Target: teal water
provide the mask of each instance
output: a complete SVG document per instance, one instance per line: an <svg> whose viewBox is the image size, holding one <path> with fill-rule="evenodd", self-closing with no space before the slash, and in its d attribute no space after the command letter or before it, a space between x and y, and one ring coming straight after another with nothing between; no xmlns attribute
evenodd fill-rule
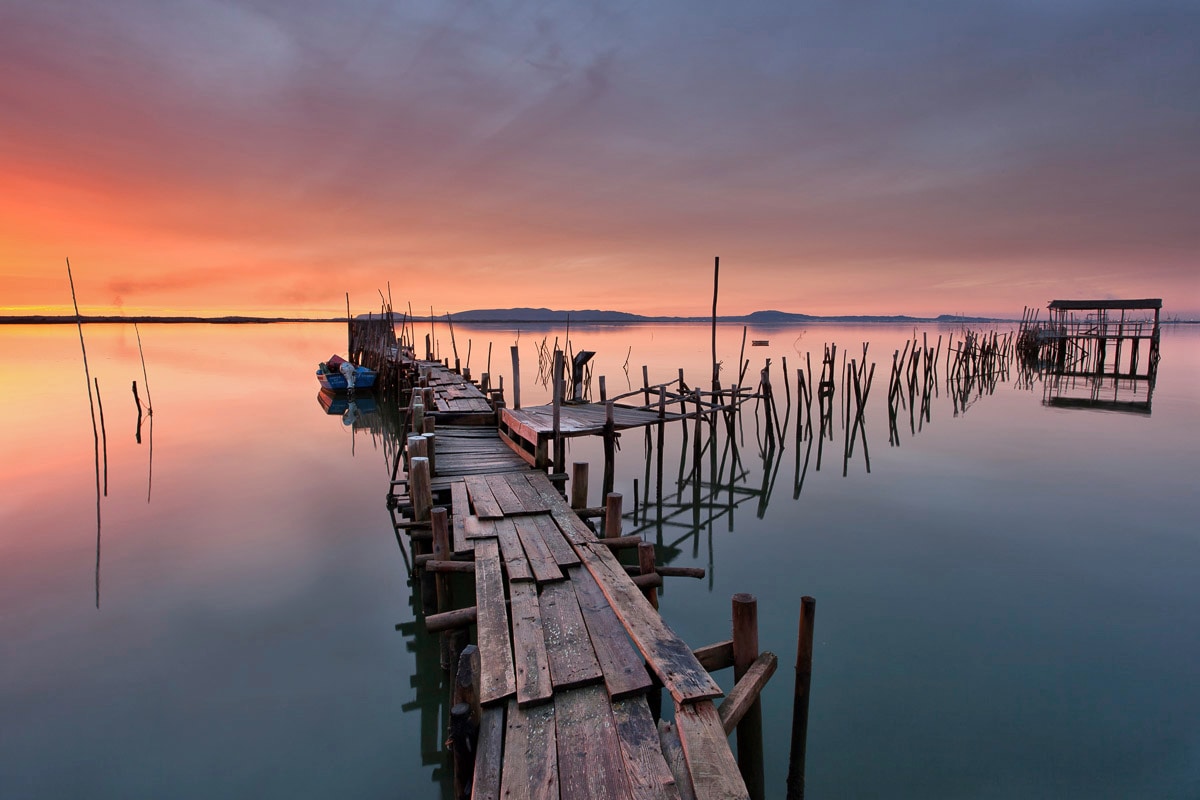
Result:
<svg viewBox="0 0 1200 800"><path fill-rule="evenodd" d="M791 370L829 341L857 356L865 340L877 368L865 418L870 470L859 442L843 470L844 435L840 422L818 458L796 435L796 410L773 454L759 447L764 428L748 413L736 437L745 474L729 486L732 456L724 439L701 456L702 504L693 503L692 444L674 424L663 433L663 491L656 484L657 439L627 432L617 458L617 490L626 495L627 529L641 530L674 565L703 565L706 579L668 578L661 613L685 640L697 646L729 637L731 594L748 591L758 597L761 646L780 655L780 669L764 694L766 796L783 796L799 597L817 597L817 618L808 761L808 797L1189 798L1200 796L1200 580L1200 502L1194 494L1200 458L1200 330L1168 327L1150 415L1046 407L1041 386L1019 387L1015 372L957 412L942 385L926 420L899 419L899 445L889 444L886 398L891 355L914 331L899 327L814 326L749 331L772 345L746 349L753 376L769 356L783 414L782 358ZM344 347L344 328L336 325L204 326L140 326L154 411L138 444L131 381L146 389L132 326L87 326L88 362L103 394L109 470L97 549L93 436L77 332L67 327L0 327L0 437L5 453L0 511L0 786L5 797L444 797L445 696L433 643L417 633L406 569L385 505L392 447L378 416L367 412L354 427L319 406L313 366ZM606 374L610 394L640 387L642 363L652 381L707 378L711 344L706 325L571 329L573 347L597 350L595 375ZM483 372L488 342L494 343L491 370L511 391L510 330L455 325L459 351L470 340L472 372ZM524 403L547 396L536 380L536 344L566 331L524 330L520 335ZM602 461L599 442L576 440L569 459L592 463L594 504ZM721 327L718 345L726 377L737 361L742 328Z"/></svg>

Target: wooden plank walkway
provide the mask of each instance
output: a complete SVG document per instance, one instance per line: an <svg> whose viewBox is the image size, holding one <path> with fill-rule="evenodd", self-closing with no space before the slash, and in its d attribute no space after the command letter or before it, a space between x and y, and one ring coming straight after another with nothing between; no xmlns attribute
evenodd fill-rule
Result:
<svg viewBox="0 0 1200 800"><path fill-rule="evenodd" d="M502 770L477 770L476 781L499 781L476 789L477 796L571 798L676 798L680 796L652 719L646 693L658 680L674 698L687 767L697 798L740 798L749 797L712 701L723 693L689 649L668 627L606 545L598 541L567 505L544 473L529 470L492 475L486 480L462 480L466 492L456 491L452 517L461 517L476 559L477 624L481 653L481 702L506 714ZM506 578L507 598L493 587L497 562ZM497 512L497 494L511 505L493 520L480 516Z"/></svg>
<svg viewBox="0 0 1200 800"><path fill-rule="evenodd" d="M440 362L418 361L413 365L429 387L433 389L434 403L426 412L436 414L439 424L464 425L493 425L495 421L495 410L492 403L480 388Z"/></svg>
<svg viewBox="0 0 1200 800"><path fill-rule="evenodd" d="M674 702L689 785L697 798L749 798L712 700L723 693L690 649L665 623L610 549L578 517L544 472L530 469L525 460L502 441L497 427L444 425L440 406L434 438L434 490L450 511L452 547L457 557L473 557L483 716L472 797L592 799L677 798L681 796L653 719L646 693L658 683L668 690ZM464 379L444 368L424 372L438 397L452 398ZM657 413L619 415L623 427L659 421ZM591 409L573 417L573 435L583 435Z"/></svg>

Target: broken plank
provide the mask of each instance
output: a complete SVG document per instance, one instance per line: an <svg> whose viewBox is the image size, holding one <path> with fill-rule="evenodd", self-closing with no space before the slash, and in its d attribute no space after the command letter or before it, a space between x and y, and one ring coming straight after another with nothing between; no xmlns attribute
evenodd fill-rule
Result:
<svg viewBox="0 0 1200 800"><path fill-rule="evenodd" d="M552 681L556 688L577 686L601 680L603 675L581 613L575 593L570 582L563 581L545 584L541 589L539 604Z"/></svg>
<svg viewBox="0 0 1200 800"><path fill-rule="evenodd" d="M500 563L499 544L493 539L478 539L475 545L476 573L477 636L481 659L481 676L480 701L485 704L503 699L515 693L516 689L510 633Z"/></svg>
<svg viewBox="0 0 1200 800"><path fill-rule="evenodd" d="M660 719L657 725L661 749L665 759L676 781L676 787L680 794L681 800L695 800L695 796L678 733L673 723Z"/></svg>
<svg viewBox="0 0 1200 800"><path fill-rule="evenodd" d="M659 735L649 707L644 696L612 701L612 710L624 759L626 772L634 797L658 800L679 800L680 794L673 775L662 753Z"/></svg>
<svg viewBox="0 0 1200 800"><path fill-rule="evenodd" d="M731 750L718 714L711 701L704 700L676 707L676 723L697 800L749 800L749 794Z"/></svg>
<svg viewBox="0 0 1200 800"><path fill-rule="evenodd" d="M485 477L475 476L468 476L464 478L476 515L482 519L494 519L504 516L503 512L493 495Z"/></svg>
<svg viewBox="0 0 1200 800"><path fill-rule="evenodd" d="M510 583L511 610L517 687L517 702L522 706L549 700L553 694L553 685L551 679L536 585L529 582L519 583Z"/></svg>
<svg viewBox="0 0 1200 800"><path fill-rule="evenodd" d="M526 709L511 701L508 708L502 780L503 797L533 800L559 800L559 793L555 709L552 703Z"/></svg>
<svg viewBox="0 0 1200 800"><path fill-rule="evenodd" d="M590 800L627 800L631 797L623 756L607 694L598 686L563 691L555 695L555 715L560 794L564 798L586 798Z"/></svg>
<svg viewBox="0 0 1200 800"><path fill-rule="evenodd" d="M599 663L601 667L610 696L617 698L645 691L653 685L641 656L629 641L625 629L592 576L586 569L576 567L568 570L571 582Z"/></svg>

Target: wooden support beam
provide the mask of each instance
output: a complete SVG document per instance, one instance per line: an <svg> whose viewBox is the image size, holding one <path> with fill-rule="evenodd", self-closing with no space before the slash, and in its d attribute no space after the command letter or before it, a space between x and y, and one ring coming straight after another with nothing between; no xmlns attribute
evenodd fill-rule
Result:
<svg viewBox="0 0 1200 800"><path fill-rule="evenodd" d="M434 633L457 628L466 627L477 622L477 607L471 606L464 608L437 614L433 614L425 616L425 625L427 632Z"/></svg>
<svg viewBox="0 0 1200 800"><path fill-rule="evenodd" d="M763 652L752 664L719 706L717 710L722 722L726 735L730 734L758 699L762 690L777 668L778 659L773 653Z"/></svg>
<svg viewBox="0 0 1200 800"><path fill-rule="evenodd" d="M699 648L693 651L697 659L707 672L712 672L734 666L733 640L730 639Z"/></svg>

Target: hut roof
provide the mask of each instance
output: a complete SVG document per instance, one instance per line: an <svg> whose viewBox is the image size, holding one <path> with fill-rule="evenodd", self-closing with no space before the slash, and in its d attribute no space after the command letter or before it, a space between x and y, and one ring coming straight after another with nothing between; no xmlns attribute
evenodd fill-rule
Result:
<svg viewBox="0 0 1200 800"><path fill-rule="evenodd" d="M1052 310L1124 310L1161 309L1162 305L1162 299L1139 299L1135 300L1053 300L1047 307Z"/></svg>

